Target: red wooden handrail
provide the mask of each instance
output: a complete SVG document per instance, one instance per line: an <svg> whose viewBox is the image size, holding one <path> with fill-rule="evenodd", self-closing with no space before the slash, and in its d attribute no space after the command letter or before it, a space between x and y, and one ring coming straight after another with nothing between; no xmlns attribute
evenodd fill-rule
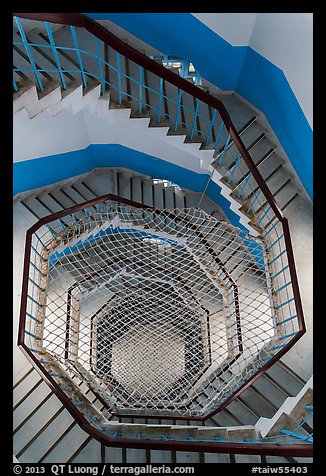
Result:
<svg viewBox="0 0 326 476"><path fill-rule="evenodd" d="M242 156L247 166L277 218L281 221L283 227L290 273L295 293L295 302L300 330L305 331L303 312L293 254L289 230L288 223L276 201L250 155L233 123L227 110L222 102L205 91L164 67L121 40L104 27L94 20L81 13L13 13L13 15L18 17L67 25L82 27L111 47L129 59L179 88L188 93L197 99L218 110L227 130Z"/></svg>
<svg viewBox="0 0 326 476"><path fill-rule="evenodd" d="M214 412L210 416L222 410L237 396L253 383L258 377L291 348L294 344L305 332L303 312L288 222L282 212L241 139L225 107L221 101L156 62L121 40L96 21L80 13L12 13L18 17L84 28L96 37L132 61L210 106L218 111L232 139L242 156L247 166L269 204L282 225L298 321L299 331L288 343L255 374ZM189 442L152 442L129 440L115 440L109 438L89 424L52 378L47 373L35 356L30 352L24 341L24 335L25 327L31 238L33 233L44 224L93 204L117 199L135 207L135 202L110 194L89 201L43 218L33 225L27 232L26 239L20 317L18 336L18 345L82 428L99 441L112 446L174 450L216 452L294 456L312 456L312 445L268 444L210 443L195 443L195 447ZM137 204L138 207L149 208L143 205Z"/></svg>
<svg viewBox="0 0 326 476"><path fill-rule="evenodd" d="M242 156L260 188L271 206L276 216L281 220L284 218L283 214L276 201L266 184L240 137L223 103L218 99L202 89L164 67L121 40L104 27L94 20L80 13L13 13L14 16L31 19L74 26L82 27L91 33L96 37L132 61L177 87L188 93L197 99L218 110L227 130Z"/></svg>
<svg viewBox="0 0 326 476"><path fill-rule="evenodd" d="M192 444L188 442L179 442L120 440L112 439L102 433L90 424L72 402L29 349L24 341L24 335L26 320L26 313L31 245L33 233L43 226L52 221L94 205L109 200L115 200L134 207L152 210L156 213L164 213L168 216L175 217L172 212L160 211L148 206L112 194L108 194L73 206L69 208L44 217L27 230L26 236L21 303L18 336L18 346L74 418L81 428L100 442L110 446L187 451L198 451L239 454L252 454L275 455L311 457L314 451L311 444L284 444L222 443L196 442ZM263 373L300 338L303 332L301 329L280 352L271 359L254 375L219 407L204 418L193 418L193 420L206 420L220 411L247 388Z"/></svg>
<svg viewBox="0 0 326 476"><path fill-rule="evenodd" d="M220 443L204 442L170 441L117 439L111 438L90 424L72 402L60 388L55 381L47 372L35 356L31 353L26 345L22 344L20 348L27 358L66 408L81 428L98 441L106 446L136 448L166 450L188 451L193 452L210 452L236 454L251 454L264 455L313 457L313 448L311 444L278 444L234 443L230 442Z"/></svg>

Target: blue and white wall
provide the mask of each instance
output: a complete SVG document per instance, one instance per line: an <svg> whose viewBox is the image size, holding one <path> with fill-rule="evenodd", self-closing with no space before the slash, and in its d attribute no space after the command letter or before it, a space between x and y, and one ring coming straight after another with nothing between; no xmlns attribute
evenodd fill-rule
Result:
<svg viewBox="0 0 326 476"><path fill-rule="evenodd" d="M61 101L65 106L60 113L53 116L49 108L30 119L25 108L13 114L14 145L13 149L14 163L14 195L26 191L59 182L89 172L98 167L122 167L155 178L164 178L196 193L202 193L206 189L205 194L219 205L233 224L245 228L249 220L239 210L240 204L230 197L230 189L221 183L218 177L213 176L207 189L206 185L210 178L210 166L213 156L213 150L200 150L200 144L183 143L185 136L167 135L168 127L148 127L149 118L130 119L130 109L108 109L107 101L93 97L93 104L81 108L82 102L87 102L87 95L83 96L79 94L72 93L73 98L67 97ZM42 141L35 140L35 130ZM65 103L70 98L70 107Z"/></svg>
<svg viewBox="0 0 326 476"><path fill-rule="evenodd" d="M223 90L235 91L264 113L308 193L312 197L313 162L312 157L312 37L313 15L308 13L85 13L95 19L112 21L163 53L173 53L192 61L202 76Z"/></svg>

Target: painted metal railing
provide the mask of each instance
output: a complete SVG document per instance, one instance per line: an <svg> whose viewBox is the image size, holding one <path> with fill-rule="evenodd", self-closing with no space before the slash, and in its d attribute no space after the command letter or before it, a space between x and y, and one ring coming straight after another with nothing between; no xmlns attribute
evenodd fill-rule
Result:
<svg viewBox="0 0 326 476"><path fill-rule="evenodd" d="M102 92L110 91L111 99L123 107L127 105L139 114L151 114L159 125L165 118L175 132L183 130L190 140L199 139L204 146L214 149L214 163L212 169L212 176L217 175L230 189L232 197L240 203L243 213L250 218L250 228L255 235L260 235L266 244L266 254L271 274L271 298L274 302L275 318L279 340L271 356L258 362L249 377L214 412L219 412L254 382L266 370L292 347L305 332L304 320L288 222L259 172L256 165L242 141L223 104L216 98L124 43L95 21L81 14L49 13L14 13L20 39L14 41L14 48L24 48L25 67L14 67L14 90L18 91L27 79L33 80L39 90L43 91L46 83L52 79L59 81L63 89L68 88L74 75L78 75L85 89L93 79L101 84ZM47 34L43 43L34 43L29 41L22 18L38 20ZM68 25L70 32L68 44L63 45L57 44L52 24ZM32 350L26 347L24 331L20 331L19 344L24 352L35 360ZM93 52L83 49L81 43L85 33L95 46ZM41 67L37 55L46 52L46 56L52 67ZM26 257L24 270L25 290L29 267L29 256ZM23 304L21 318L26 322L25 311L33 315ZM28 234L29 244L36 228ZM25 295L31 306L36 305L33 300ZM49 385L56 389L54 382L47 378ZM121 66L127 59L129 63L128 68ZM71 53L75 67L71 68ZM211 186L211 176L206 189ZM38 360L36 365L40 368L41 364ZM69 55L70 60L68 68L67 61ZM107 57L110 49L110 61Z"/></svg>
<svg viewBox="0 0 326 476"><path fill-rule="evenodd" d="M148 440L149 435L144 431L133 439L109 431L108 422L103 411L108 406L99 386L89 385L91 392L83 393L78 386L80 382L89 384L84 372L80 372L70 356L71 350L75 345L73 332L79 332L69 320L79 323L68 309L72 302L60 295L57 288L50 291L51 280L63 279L62 269L54 267L58 254L57 247L61 245L61 256L65 257L71 240L80 247L81 241L75 238L74 231L85 235L86 243L92 235L92 230L98 230L105 222L105 215L114 218L111 212L113 203L117 212L125 216L127 207L134 207L134 216L142 228L148 217L156 216L157 226L167 220L176 219L171 212L158 210L112 195L106 195L42 218L27 231L19 330L18 345L50 387L83 429L106 445L141 448L176 449L191 451L202 451L250 454L282 454L290 456L311 456L311 441L299 440L294 433L292 437L256 440L213 437L189 438L167 436L164 432ZM91 405L95 398L102 404L102 408ZM54 293L59 302L57 306L48 293ZM202 419L207 419L217 411L212 411ZM79 288L82 284L81 277L76 284ZM200 420L201 418L187 417L188 420ZM130 216L126 214L126 219L130 227ZM275 324L275 336L278 331ZM233 366L230 360L228 368ZM158 416L164 419L164 415Z"/></svg>
<svg viewBox="0 0 326 476"><path fill-rule="evenodd" d="M195 85L200 86L202 83L201 75L191 62L175 56L166 54L162 54L160 55L154 55L148 56L152 59L157 59L162 61L163 66L169 69L177 69L180 77L187 79L191 79Z"/></svg>
<svg viewBox="0 0 326 476"><path fill-rule="evenodd" d="M288 437L293 439L293 441L298 440L308 442L312 444L313 442L313 430L310 425L313 418L313 405L306 405L305 408L307 415L304 419L299 422L295 429L291 430L284 428L280 430L281 435L284 435Z"/></svg>

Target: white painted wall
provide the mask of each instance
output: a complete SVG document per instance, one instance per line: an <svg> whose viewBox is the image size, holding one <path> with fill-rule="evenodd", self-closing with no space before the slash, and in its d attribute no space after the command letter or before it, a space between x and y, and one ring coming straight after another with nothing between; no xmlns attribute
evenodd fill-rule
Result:
<svg viewBox="0 0 326 476"><path fill-rule="evenodd" d="M234 46L246 46L250 44L250 40L254 29L258 14L259 13L192 13L195 17L228 42Z"/></svg>
<svg viewBox="0 0 326 476"><path fill-rule="evenodd" d="M148 128L149 119L129 119L130 109L109 109L105 119L99 118L95 113L91 113L89 107L86 107L74 115L69 110L63 110L57 115L53 117L47 109L30 120L25 108L13 115L13 130L15 139L13 143L13 151L14 163L83 149L92 144L118 144L126 146L199 173L207 173L207 168L212 159L213 151L209 150L199 150L200 144L183 144L185 136L167 136L168 127L154 128ZM36 140L35 131L42 140Z"/></svg>
<svg viewBox="0 0 326 476"><path fill-rule="evenodd" d="M234 46L243 46L247 45L267 59L283 71L310 125L313 123L312 92L313 71L312 73L313 40L312 36L313 30L313 13L192 13L195 17L228 42Z"/></svg>
<svg viewBox="0 0 326 476"><path fill-rule="evenodd" d="M149 118L130 119L130 109L108 109L108 100L98 99L94 95L92 101L87 105L87 95L83 96L79 95L71 92L71 103L68 109L62 109L60 113L54 116L50 113L50 107L30 119L26 109L21 109L13 115L13 131L15 139L13 145L13 153L14 163L83 149L92 144L119 144L176 165L199 174L211 174L211 179L221 187L221 193L230 203L230 209L239 216L241 223L250 230L254 237L258 234L249 224L250 219L240 211L241 204L232 197L230 187L220 182L221 174L212 168L211 163L214 154L214 150L200 150L200 143L184 143L185 135L167 135L169 127L149 127ZM42 137L42 141L35 138L35 130L38 137ZM73 114L74 109L80 111ZM82 106L84 100L86 105Z"/></svg>
<svg viewBox="0 0 326 476"><path fill-rule="evenodd" d="M312 103L313 79L313 13L260 13L257 19L250 41L250 46L256 51L269 60L283 71L291 87L294 92L301 107L304 112L309 123L312 127L313 119L313 107Z"/></svg>
<svg viewBox="0 0 326 476"><path fill-rule="evenodd" d="M79 149L91 143L110 143L124 145L200 173L207 173L209 161L208 155L204 161L201 154L211 154L213 151L196 151L192 144L183 144L183 136L166 136L167 128L148 128L148 119L129 119L130 110L114 109L109 110L110 119L102 119L90 111L90 106L86 106L76 114L72 114L68 109L53 117L49 111L43 111L31 120L24 109L13 115L14 133L14 158L16 162ZM298 274L299 283L307 328L307 333L282 359L306 380L312 375L312 303L312 261L313 237L311 232L312 226L312 204L299 198L288 207L287 212ZM16 202L14 216L14 321L14 347L16 342L20 297L23 255L24 251L25 230L33 224L36 219L28 216L27 210L19 211L19 202ZM239 210L240 204L229 197L230 190L220 182L217 176L213 174L212 179L222 187L222 195L230 201L230 208L238 214L243 225L247 226L243 214ZM28 362L21 352L14 352L15 367L18 371L14 378L19 378ZM37 140L40 136L44 140ZM76 149L77 139L79 143Z"/></svg>

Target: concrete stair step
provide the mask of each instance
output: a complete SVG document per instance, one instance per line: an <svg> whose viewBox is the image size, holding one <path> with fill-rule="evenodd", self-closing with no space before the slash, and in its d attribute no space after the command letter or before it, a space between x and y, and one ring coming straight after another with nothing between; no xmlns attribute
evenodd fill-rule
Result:
<svg viewBox="0 0 326 476"><path fill-rule="evenodd" d="M133 174L126 172L119 172L118 179L118 194L119 196L130 200L131 198L131 186L130 182L131 176Z"/></svg>
<svg viewBox="0 0 326 476"><path fill-rule="evenodd" d="M247 123L248 125L243 130L240 134L242 140L245 146L250 149L256 143L257 139L261 137L262 133L262 127L253 119ZM228 155L231 160L231 164L236 160L239 154L238 150L234 144L232 143L228 150L229 154L224 155Z"/></svg>
<svg viewBox="0 0 326 476"><path fill-rule="evenodd" d="M255 414L258 416L263 415L269 418L275 413L275 407L267 400L261 395L257 392L251 387L250 387L241 394L238 398L241 402Z"/></svg>
<svg viewBox="0 0 326 476"><path fill-rule="evenodd" d="M164 191L164 185L161 183L155 183L153 189L154 203L154 207L158 209L163 209L165 208L164 203L164 199L163 195Z"/></svg>
<svg viewBox="0 0 326 476"><path fill-rule="evenodd" d="M238 399L234 399L228 406L228 410L232 412L243 424L248 424L253 425L257 422L258 416L254 413L245 405Z"/></svg>
<svg viewBox="0 0 326 476"><path fill-rule="evenodd" d="M152 180L148 179L143 181L143 203L151 207L154 205L153 198L153 184Z"/></svg>
<svg viewBox="0 0 326 476"><path fill-rule="evenodd" d="M50 431L46 426L47 418L51 418L51 410L60 409L60 405L53 394L46 400L48 387L44 387L44 381L39 384L33 393L39 396L39 400L36 399L36 407L30 404L30 394L25 400L24 398L37 382L34 371L14 390L14 401L17 406L14 416L19 420L19 412L24 407L30 417L26 422L16 433L16 450L21 451L26 444L28 435L35 437L40 430L45 427L41 435L23 452L22 457L27 462L34 462L34 455L41 459L48 452L43 461L62 462L61 455L68 461L79 462L99 462L101 458L101 445L79 429L77 425L71 427L70 431L60 440L62 433L69 418L69 414L64 410L65 419L60 421L60 415L49 425ZM281 366L276 368L276 363L269 371L270 380L263 378L255 382L250 397L243 397L245 393L231 404L226 411L221 412L214 417L221 422L226 421L230 424L239 420L254 420L257 413L264 410L264 406L261 401L256 407L257 392L264 399L267 395L272 407L277 407L286 393L296 395L295 389L303 383ZM182 208L195 202L197 195L178 190L174 192L171 188L156 186L153 198L153 185L151 180L144 180L135 175L132 179L133 187L122 179L119 184L122 191L122 195L141 202L141 191L144 202L150 205L159 204L162 208L171 207L174 199L176 207ZM112 181L109 174L102 175L90 174L85 180L85 184L76 182L75 189L67 185L66 190L71 192L77 203L84 200L83 195L91 198L106 193L117 193L117 173L112 173ZM233 96L223 96L223 101L234 119L236 127L240 130L252 120L252 111ZM104 452L109 461L116 459L116 462L148 462L148 452L144 450L113 448L105 448ZM201 456L197 453L159 451L151 450L150 455L152 460L163 458L163 462L170 459L179 462L200 462ZM73 90L84 100L83 105L87 104L85 96L89 98L89 105L97 98L98 84L92 83L88 90L78 89L76 83L69 93L63 94L65 104L69 104L68 97ZM254 121L248 128L243 130L242 137L249 147L262 131ZM44 95L38 95L38 101L42 103L43 108L50 107L45 99L50 99L47 94L51 91L52 97L58 94L58 89L54 82L50 82ZM251 153L255 160L259 160L269 144L265 138L253 147ZM230 456L216 453L205 453L205 462L230 462ZM44 192L37 196L53 211L61 209L59 204ZM25 203L34 204L32 208L38 216L44 216L50 212L34 198ZM182 144L184 136L182 127L177 132L183 136L176 136L170 128L168 141ZM69 29L64 27L56 36L56 40L64 42L68 41ZM257 462L256 456L234 455L235 462L247 461ZM52 193L58 200L62 200L63 208L69 205L69 200L60 191ZM283 204L293 196L293 192L288 192L288 188L284 188L284 194L279 195ZM271 162L265 161L261 169L266 175L271 173ZM137 127L148 122L148 115L144 120L132 119L133 127ZM40 443L41 439L44 444L43 450L32 454L35 449L35 442ZM101 99L97 102L102 102L103 110L108 110L109 98ZM195 148L204 136L197 135L191 144ZM276 187L280 185L279 176L275 176L270 183ZM117 107L122 117L129 117L130 112ZM186 435L186 422L178 421ZM173 92L171 87L171 97L177 99L177 88ZM175 107L169 103L171 116L175 111ZM164 121L161 125L171 126L171 121ZM201 124L201 128L204 133L208 125ZM86 67L93 67L91 58ZM66 58L70 68L73 63ZM59 112L52 104L54 113ZM112 102L112 109L118 106ZM208 112L203 110L202 113L208 116ZM150 103L154 104L153 94ZM78 187L83 196L77 193ZM41 62L41 54L37 58ZM125 63L122 71L126 71ZM75 112L79 111L76 105ZM286 172L280 169L280 173ZM30 213L26 208L26 214ZM57 442L57 446L51 447ZM83 41L87 42L86 36ZM280 458L281 462L285 459Z"/></svg>
<svg viewBox="0 0 326 476"><path fill-rule="evenodd" d="M140 464L147 463L147 453L145 449L126 448L126 463L136 464Z"/></svg>
<svg viewBox="0 0 326 476"><path fill-rule="evenodd" d="M131 199L136 202L141 203L142 203L142 178L139 176L135 176L131 177L131 186L132 194Z"/></svg>
<svg viewBox="0 0 326 476"><path fill-rule="evenodd" d="M179 440L186 440L189 436L204 441L208 439L221 438L229 439L237 441L246 438L254 439L258 437L255 427L250 425L240 425L224 427L200 426L188 425L185 420L183 425L176 424L171 426L165 424L164 422L158 425L150 424L120 423L112 423L110 422L102 424L106 432L111 438L118 434L117 438L138 439L140 435L151 435L153 439L161 439L162 435L164 435L168 438Z"/></svg>
<svg viewBox="0 0 326 476"><path fill-rule="evenodd" d="M278 409L289 395L276 385L266 375L262 375L262 377L256 380L254 384L253 383L253 388L258 391L262 395L263 395Z"/></svg>
<svg viewBox="0 0 326 476"><path fill-rule="evenodd" d="M85 201L93 199L97 197L97 195L91 190L89 186L83 178L81 181L79 181L75 182L73 186L75 191L77 191L85 200Z"/></svg>
<svg viewBox="0 0 326 476"><path fill-rule="evenodd" d="M176 463L179 464L193 464L200 463L200 453L193 452L189 452L177 451L176 454Z"/></svg>
<svg viewBox="0 0 326 476"><path fill-rule="evenodd" d="M230 456L229 454L219 453L204 453L205 463L230 463Z"/></svg>
<svg viewBox="0 0 326 476"><path fill-rule="evenodd" d="M56 188L52 189L50 193L52 196L53 200L56 200L58 205L65 209L69 208L79 203L73 196L74 195L70 195L64 190L66 189L59 187L61 188Z"/></svg>
<svg viewBox="0 0 326 476"><path fill-rule="evenodd" d="M67 462L70 462L74 464L80 464L101 463L101 443L89 436L84 442L70 458Z"/></svg>
<svg viewBox="0 0 326 476"><path fill-rule="evenodd" d="M49 54L49 48L47 47L50 43L46 30L42 31L41 28L41 24L39 24L37 28L35 28L28 32L28 38L34 43L38 44L40 49L41 53L46 54L52 58L53 55ZM74 56L76 57L75 53L58 49L57 52L60 61L61 69L72 69L72 66L78 66L78 62L74 60ZM65 26L56 31L51 25L51 29L56 42L60 41L57 37L61 38L64 30L67 34L69 29ZM77 79L77 74L64 73L65 80L67 85L73 81ZM71 39L70 39L69 43L64 46L73 45ZM42 59L41 62L43 63L46 59ZM68 34L66 37L66 41L68 41ZM59 42L57 45L63 44ZM71 32L70 35L71 38ZM59 80L59 74L58 77Z"/></svg>
<svg viewBox="0 0 326 476"><path fill-rule="evenodd" d="M87 176L82 182L87 185L93 192L97 196L109 194L116 194L115 181L116 180L115 176L117 172L115 170L111 170L103 169L105 170L98 169L94 169L92 173Z"/></svg>
<svg viewBox="0 0 326 476"><path fill-rule="evenodd" d="M72 428L70 429L68 438L63 438L59 441L57 441L56 445L49 451L45 457L42 457L41 462L44 463L56 463L64 461L68 461L73 456L76 451L85 441L89 436L89 435L82 430L77 424L74 424Z"/></svg>
<svg viewBox="0 0 326 476"><path fill-rule="evenodd" d="M158 463L163 464L167 464L172 463L172 458L171 451L151 450L150 451L150 462L153 464Z"/></svg>
<svg viewBox="0 0 326 476"><path fill-rule="evenodd" d="M14 453L19 457L33 440L46 427L48 423L55 414L61 410L61 412L64 408L61 403L55 395L52 395L28 421L22 426L18 432L14 435L13 444Z"/></svg>
<svg viewBox="0 0 326 476"><path fill-rule="evenodd" d="M247 463L256 464L254 463L260 464L261 462L260 456L258 455L246 455L236 454L235 456L234 454L235 462L236 463Z"/></svg>
<svg viewBox="0 0 326 476"><path fill-rule="evenodd" d="M269 368L266 372L268 376L290 396L296 396L302 388L304 386L304 382L302 378L301 378L290 369L282 362L277 362Z"/></svg>
<svg viewBox="0 0 326 476"><path fill-rule="evenodd" d="M164 208L167 209L174 209L175 207L175 200L174 196L175 192L175 188L173 187L165 187L163 192L164 194Z"/></svg>
<svg viewBox="0 0 326 476"><path fill-rule="evenodd" d="M186 207L185 202L185 192L182 190L176 190L175 193L175 208L181 208L181 209Z"/></svg>
<svg viewBox="0 0 326 476"><path fill-rule="evenodd" d="M37 392L34 392L21 402L19 406L15 410L13 416L13 428L16 432L32 414L37 411L38 407L42 405L44 401L50 397L52 392L43 380L37 388Z"/></svg>
<svg viewBox="0 0 326 476"><path fill-rule="evenodd" d="M236 417L228 410L222 410L222 411L218 413L210 418L210 422L211 420L217 425L223 427L239 425L240 422L237 417Z"/></svg>
<svg viewBox="0 0 326 476"><path fill-rule="evenodd" d="M58 442L62 441L67 443L70 439L70 430L77 426L77 425L73 418L66 409L62 406L58 408L57 403L50 408L48 407L44 407L46 415L48 415L48 419L45 425L35 434L29 446L23 450L19 457L20 462L36 462L40 461L53 451ZM96 402L96 399L83 383L80 387L90 399ZM43 412L43 405L40 411ZM60 462L65 462L63 458Z"/></svg>
<svg viewBox="0 0 326 476"><path fill-rule="evenodd" d="M118 447L112 447L105 447L105 462L112 463L120 463L124 462L122 460L123 449Z"/></svg>
<svg viewBox="0 0 326 476"><path fill-rule="evenodd" d="M13 404L14 408L18 406L26 397L29 393L33 392L37 385L39 385L42 380L38 373L32 367L32 370L14 389L13 394Z"/></svg>
<svg viewBox="0 0 326 476"><path fill-rule="evenodd" d="M34 215L38 217L38 219L47 216L52 213L48 210L48 209L33 197L32 197L27 200L25 200L21 202L24 207L25 205L32 211Z"/></svg>
<svg viewBox="0 0 326 476"><path fill-rule="evenodd" d="M234 95L230 94L226 95L212 94L222 101L224 105L227 109L230 116L237 130L240 131L247 124L257 116L257 113L252 110L248 105L244 103Z"/></svg>

